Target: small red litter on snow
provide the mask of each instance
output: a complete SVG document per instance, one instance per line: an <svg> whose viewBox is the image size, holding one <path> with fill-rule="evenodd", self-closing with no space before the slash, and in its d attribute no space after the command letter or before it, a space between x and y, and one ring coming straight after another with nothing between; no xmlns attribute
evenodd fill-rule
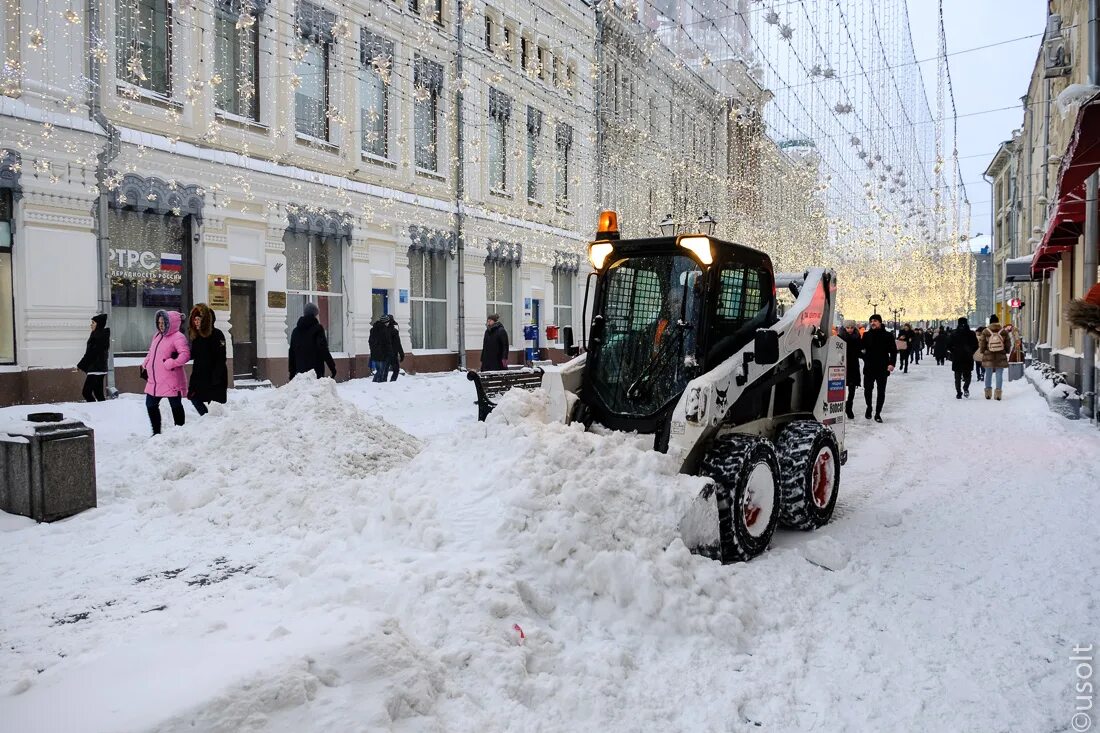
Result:
<svg viewBox="0 0 1100 733"><path fill-rule="evenodd" d="M522 628L517 624L513 624L513 629L518 632L519 636L519 643L523 643L526 637L524 632Z"/></svg>

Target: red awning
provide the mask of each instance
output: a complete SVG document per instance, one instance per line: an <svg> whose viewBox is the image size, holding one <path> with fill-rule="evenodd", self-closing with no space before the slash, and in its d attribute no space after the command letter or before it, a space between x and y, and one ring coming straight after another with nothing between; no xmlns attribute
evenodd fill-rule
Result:
<svg viewBox="0 0 1100 733"><path fill-rule="evenodd" d="M1100 93L1087 101L1079 109L1072 138L1066 150L1059 170L1057 194L1052 213L1048 219L1042 242L1035 252L1031 267L1033 276L1056 268L1063 252L1073 249L1082 233L1085 216L1085 180L1100 168Z"/></svg>

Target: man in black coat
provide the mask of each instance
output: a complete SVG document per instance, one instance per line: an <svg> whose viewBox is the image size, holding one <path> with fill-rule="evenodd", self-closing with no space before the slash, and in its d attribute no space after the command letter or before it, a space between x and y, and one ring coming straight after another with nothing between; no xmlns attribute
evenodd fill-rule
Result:
<svg viewBox="0 0 1100 733"><path fill-rule="evenodd" d="M390 315L384 315L375 322L370 331L368 342L370 353L370 359L374 382L386 382L393 357L393 347L388 320Z"/></svg>
<svg viewBox="0 0 1100 733"><path fill-rule="evenodd" d="M846 343L846 377L848 392L847 391L846 414L849 419L854 419L853 405L856 391L861 385L860 372L861 336L856 328L856 321L848 319L844 322L844 326L837 335Z"/></svg>
<svg viewBox="0 0 1100 733"><path fill-rule="evenodd" d="M406 356L402 346L400 336L396 322L392 315L387 315L387 333L390 341L389 352L390 356L389 363L390 381L396 381L400 372L400 364Z"/></svg>
<svg viewBox="0 0 1100 733"><path fill-rule="evenodd" d="M966 317L960 317L958 321L958 327L952 331L947 341L948 355L951 360L957 399L969 396L969 389L973 372L974 354L978 349L979 344L977 335L971 330Z"/></svg>
<svg viewBox="0 0 1100 733"><path fill-rule="evenodd" d="M507 331L501 323L497 314L490 314L487 319L487 327L484 337L481 355L481 371L499 371L506 370L509 350L509 343Z"/></svg>
<svg viewBox="0 0 1100 733"><path fill-rule="evenodd" d="M84 399L89 402L102 401L106 399L104 391L104 382L108 369L108 357L110 341L110 329L106 327L108 315L104 313L95 316L91 319L90 334L87 341L85 354L77 365L78 369L86 373L86 377L82 392Z"/></svg>
<svg viewBox="0 0 1100 733"><path fill-rule="evenodd" d="M313 370L319 379L324 376L324 367L327 363L334 380L336 376L336 366L329 349L326 334L318 319L319 310L316 304L307 302L291 336L288 356L289 376L291 380L298 374Z"/></svg>
<svg viewBox="0 0 1100 733"><path fill-rule="evenodd" d="M878 313L870 317L869 328L864 334L862 340L862 357L864 361L863 377L867 419L872 418L872 393L876 385L878 390L874 413L875 422L882 423L881 411L884 404L887 379L894 370L897 357L897 349L893 335L884 329L882 318Z"/></svg>

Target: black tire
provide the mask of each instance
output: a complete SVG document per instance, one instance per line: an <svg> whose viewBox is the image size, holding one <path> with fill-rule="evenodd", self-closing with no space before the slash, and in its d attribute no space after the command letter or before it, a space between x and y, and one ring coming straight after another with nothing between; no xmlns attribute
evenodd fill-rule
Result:
<svg viewBox="0 0 1100 733"><path fill-rule="evenodd" d="M777 524L780 498L778 485L779 467L774 446L764 437L728 433L714 440L702 462L700 474L713 479L717 506L719 538L718 558L724 563L747 561L763 553L767 548ZM770 472L766 479L762 473L753 479L754 473L758 467ZM750 478L758 483L754 491L749 488Z"/></svg>
<svg viewBox="0 0 1100 733"><path fill-rule="evenodd" d="M802 530L814 530L828 523L835 508L840 482L840 451L835 435L829 427L816 421L799 420L790 423L781 430L776 442L780 470L779 479L781 499L779 519L782 526Z"/></svg>

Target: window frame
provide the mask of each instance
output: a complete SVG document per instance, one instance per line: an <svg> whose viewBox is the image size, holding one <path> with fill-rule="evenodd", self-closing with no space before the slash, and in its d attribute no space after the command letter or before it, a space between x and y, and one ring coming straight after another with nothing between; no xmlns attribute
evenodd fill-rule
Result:
<svg viewBox="0 0 1100 733"><path fill-rule="evenodd" d="M392 79L389 83L373 65L373 58L367 60L365 50L361 52L359 85L360 97L359 101L360 121L360 131L359 140L361 155L367 158L387 162L393 162L391 141L392 133L391 124L391 109L393 102L390 91ZM380 86L382 98L381 102L382 116L380 139L382 154L370 149L366 138L369 132L375 132L368 129L367 122L364 118L366 110L364 94L367 81L364 75L372 75ZM389 45L388 51L392 70L392 66L396 58L396 42L383 35L363 28L359 39L361 44L367 43L369 37L373 36L380 43Z"/></svg>
<svg viewBox="0 0 1100 733"><path fill-rule="evenodd" d="M297 113L297 101L299 90L295 88L295 134L327 143L331 143L331 136L332 126L328 114L331 96L331 42L303 33L299 35L298 42L319 48L322 55L321 63L323 70L323 78L321 119L323 127L323 136L319 136L299 128L299 121ZM298 62L295 68L296 74L305 62L305 55L302 60Z"/></svg>
<svg viewBox="0 0 1100 733"><path fill-rule="evenodd" d="M501 259L487 258L485 262L486 300L486 315L506 313L507 315L501 317L501 322L511 334L515 313L515 276L517 267L515 262L508 261ZM507 277L501 285L501 290L497 289L496 274L502 274ZM504 300L501 295L507 296L508 300ZM494 274L490 280L490 270Z"/></svg>
<svg viewBox="0 0 1100 733"><path fill-rule="evenodd" d="M571 192L569 180L570 170L570 159L573 144L571 140L572 128L564 123L558 123L558 129L555 134L555 204L560 211L569 211L571 202L570 200ZM570 141L564 143L560 132L563 128L569 130Z"/></svg>
<svg viewBox="0 0 1100 733"><path fill-rule="evenodd" d="M287 274L288 286L286 290L287 296L305 296L307 300L314 300L318 298L339 299L341 328L339 334L340 342L333 351L344 352L345 324L347 299L344 290L345 276L345 247L339 236L317 232L287 231L285 237L304 237L306 242L306 264L307 268L305 289L289 287L291 262L287 257ZM340 264L339 283L330 283L330 287L339 287L337 291L321 291L317 286L315 267L315 249L318 245L327 247L331 243L334 249L335 260ZM331 344L332 338L331 320L326 330ZM284 237L284 252L287 243Z"/></svg>
<svg viewBox="0 0 1100 733"><path fill-rule="evenodd" d="M166 100L172 98L174 87L173 81L174 21L174 3L169 0L149 0L150 3L159 5L164 10L165 24L164 72L164 89L155 88L147 74L146 80L136 79L131 76L126 68L127 64L126 57L121 53L123 41L128 45L140 44L140 35L142 28L140 18L133 18L138 27L131 29L123 25L121 1L116 0L115 7L115 72L116 78L121 84L138 89ZM135 4L135 13L140 15L140 8ZM131 31L129 37L122 36L127 30Z"/></svg>
<svg viewBox="0 0 1100 733"><path fill-rule="evenodd" d="M422 249L418 249L408 252L409 261L408 266L410 278L409 296L410 312L410 348L415 351L438 351L447 349L448 332L447 323L449 312L449 295L447 258L445 254ZM441 328L442 346L427 346L428 339L424 336L429 332L427 328L419 328L419 335L416 327L418 307L419 307L419 318L427 324L427 303L443 303L444 317ZM442 262L443 278L443 297L428 296L424 294L428 289L431 258L437 258ZM413 279L413 258L422 258L421 266L422 280L417 284ZM417 285L421 291L421 295L416 295ZM417 343L417 335L422 342Z"/></svg>
<svg viewBox="0 0 1100 733"><path fill-rule="evenodd" d="M241 35L247 34L251 36L251 63L253 92L249 101L250 108L246 114L240 111L241 100L240 89L240 64L235 64L234 68L221 70L224 85L226 72L231 72L236 83L234 97L237 101L238 110L227 109L219 104L219 94L215 91L214 98L215 108L220 112L256 123L260 123L260 32L261 15L258 7L256 11L256 22L246 29L240 29L236 27L237 20L223 3L216 1L213 16L215 27L214 31L215 51L214 68L218 74L219 53L218 46L220 38L218 31L218 21L225 21L231 24L230 28L235 37L228 41L231 47L242 47Z"/></svg>
<svg viewBox="0 0 1100 733"><path fill-rule="evenodd" d="M573 301L576 273L560 267L552 270L552 282L554 289L554 312L555 324L559 327L558 336L554 343L564 344L564 328L573 326ZM568 294L569 301L568 305L563 305L561 301L563 291Z"/></svg>

